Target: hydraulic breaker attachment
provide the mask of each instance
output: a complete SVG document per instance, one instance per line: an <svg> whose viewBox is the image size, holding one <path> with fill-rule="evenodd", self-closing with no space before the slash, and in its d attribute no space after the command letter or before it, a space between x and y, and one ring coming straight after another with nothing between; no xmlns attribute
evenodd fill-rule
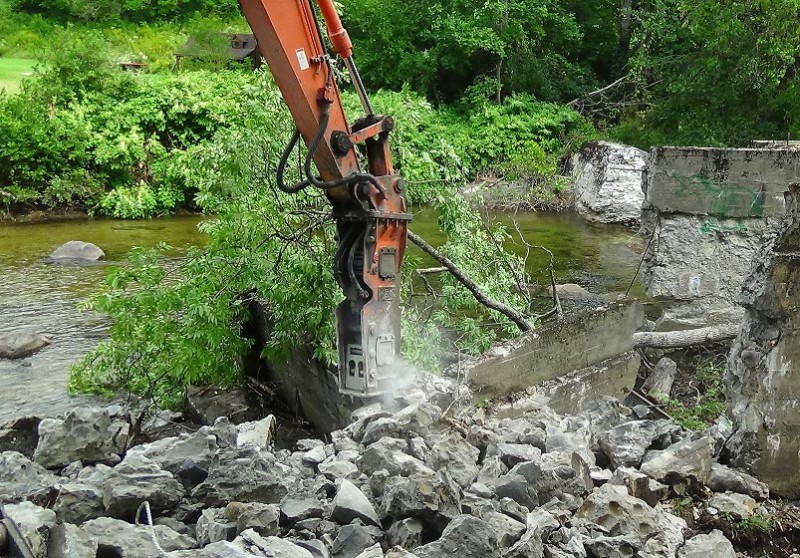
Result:
<svg viewBox="0 0 800 558"><path fill-rule="evenodd" d="M337 225L338 247L334 264L335 276L345 296L336 313L340 391L353 396L374 397L389 390L398 369L400 341L400 275L411 215L407 212L403 179L393 171L388 135L395 125L391 117L375 115L352 54L352 44L331 0L316 0L325 21L329 39L336 53L343 59L366 115L351 127L345 115L330 59L310 0L240 0L240 4L285 101L296 123L297 131L284 152L278 167L278 186L282 191L292 193L311 187L323 190L332 206ZM308 149L302 182L292 185L284 184L283 178L290 154L302 137ZM365 147L368 170L362 171L357 150L359 144Z"/></svg>

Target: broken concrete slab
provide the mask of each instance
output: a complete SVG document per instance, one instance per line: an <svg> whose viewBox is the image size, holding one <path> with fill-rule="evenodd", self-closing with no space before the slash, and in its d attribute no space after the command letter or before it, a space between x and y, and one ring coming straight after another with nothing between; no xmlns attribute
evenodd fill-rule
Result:
<svg viewBox="0 0 800 558"><path fill-rule="evenodd" d="M546 325L512 341L499 345L485 354L450 368L444 374L465 376L479 394L489 396L503 395L520 391L552 381L562 379L570 373L598 366L602 368L611 359L633 351L633 334L645 325L643 307L637 301L622 301L610 304L604 308L576 314L554 323ZM597 382L588 389L593 399L603 395L623 396L616 381L604 389L602 381ZM568 392L580 382L573 382L565 391L561 391L561 398L574 398L576 394ZM622 364L624 377L634 367L629 360ZM586 375L581 376L582 380L592 375L591 371Z"/></svg>

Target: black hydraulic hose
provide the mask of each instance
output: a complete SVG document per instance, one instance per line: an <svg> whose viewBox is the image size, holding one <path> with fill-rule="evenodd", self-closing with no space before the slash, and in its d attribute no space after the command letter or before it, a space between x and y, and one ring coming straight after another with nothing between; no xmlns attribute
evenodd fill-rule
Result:
<svg viewBox="0 0 800 558"><path fill-rule="evenodd" d="M330 118L329 107L326 107L321 117L318 129L310 145L305 159L304 168L307 179L312 185L323 190L327 190L364 181L370 183L380 191L385 193L385 189L378 181L374 175L367 173L355 173L339 179L327 182L319 180L313 173L311 167L313 156L322 140L327 129Z"/></svg>
<svg viewBox="0 0 800 558"><path fill-rule="evenodd" d="M296 129L290 141L282 153L277 170L277 187L283 192L291 194L297 193L311 185L310 181L306 180L289 186L285 184L284 179L285 173L289 158L292 152L300 140L300 131Z"/></svg>

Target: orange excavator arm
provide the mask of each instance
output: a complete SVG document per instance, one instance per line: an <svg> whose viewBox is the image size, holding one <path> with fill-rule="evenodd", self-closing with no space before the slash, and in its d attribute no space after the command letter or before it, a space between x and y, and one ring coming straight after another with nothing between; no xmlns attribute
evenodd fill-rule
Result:
<svg viewBox="0 0 800 558"><path fill-rule="evenodd" d="M340 391L354 396L373 397L388 390L398 366L400 333L400 271L407 240L407 229L411 216L407 213L403 181L393 170L388 136L395 125L391 117L375 115L353 58L352 44L331 0L316 0L324 19L329 40L336 54L344 61L365 113L364 117L350 125L344 111L328 53L310 0L240 0L240 5L296 124L297 130L278 164L277 186L285 192L293 193L309 187L324 190L333 208L339 243L334 264L335 275L345 297L336 312ZM308 149L302 182L290 185L284 184L284 172L291 152L302 137ZM368 169L361 169L356 148L363 143L366 149Z"/></svg>

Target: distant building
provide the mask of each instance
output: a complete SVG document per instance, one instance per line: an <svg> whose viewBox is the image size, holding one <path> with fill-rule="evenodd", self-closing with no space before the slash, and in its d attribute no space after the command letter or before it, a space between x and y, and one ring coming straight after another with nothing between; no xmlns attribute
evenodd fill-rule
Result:
<svg viewBox="0 0 800 558"><path fill-rule="evenodd" d="M186 43L175 54L175 68L180 67L182 60L186 58L207 61L214 61L225 60L240 63L244 63L249 60L255 70L261 66L261 57L256 38L253 34L236 34L214 33L196 37L189 37Z"/></svg>

